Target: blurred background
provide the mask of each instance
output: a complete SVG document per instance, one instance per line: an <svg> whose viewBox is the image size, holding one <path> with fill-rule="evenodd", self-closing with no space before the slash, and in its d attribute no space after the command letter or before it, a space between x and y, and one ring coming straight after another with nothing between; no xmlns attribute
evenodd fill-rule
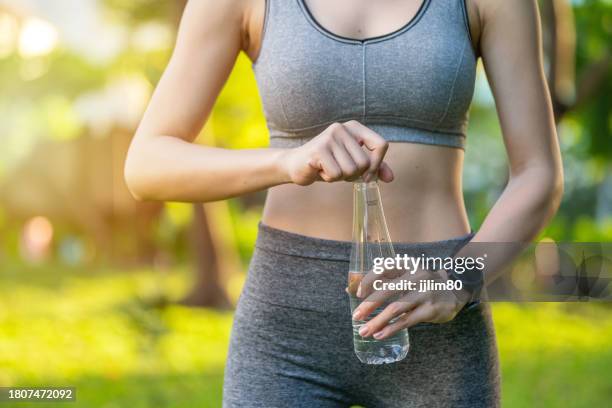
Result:
<svg viewBox="0 0 612 408"><path fill-rule="evenodd" d="M185 0L0 0L0 386L76 385L78 407L219 407L233 306L239 294L256 235L256 231L265 193L212 204L136 203L123 183L122 168L129 142L154 87L169 58ZM566 184L561 210L542 235L558 241L612 241L612 118L610 114L612 7L611 0L541 0L540 4L547 69L564 160ZM612 307L600 304L539 304L494 304L503 376L503 402L506 407L601 407L612 405ZM465 195L473 230L477 229L505 184L507 168L494 102L480 66L472 111L464 177ZM197 142L232 148L266 146L268 136L249 60L242 54Z"/></svg>

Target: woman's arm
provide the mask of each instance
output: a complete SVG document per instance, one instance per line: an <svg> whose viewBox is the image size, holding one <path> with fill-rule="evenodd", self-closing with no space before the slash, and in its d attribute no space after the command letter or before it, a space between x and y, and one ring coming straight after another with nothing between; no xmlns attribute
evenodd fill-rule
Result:
<svg viewBox="0 0 612 408"><path fill-rule="evenodd" d="M155 91L130 147L125 166L125 179L130 190L137 199L203 202L223 199L289 182L306 185L318 180L329 182L353 178L367 171L378 171L388 145L382 137L357 123L334 124L310 142L299 148L283 150L277 149L230 150L199 145L193 143L204 123L241 50L248 50L252 55L257 35L248 35L253 29L252 11L259 2L252 0L194 0L188 2L182 19L174 53ZM390 181L393 177L388 168L382 171L381 180Z"/></svg>
<svg viewBox="0 0 612 408"><path fill-rule="evenodd" d="M479 1L479 10L482 17L482 30L480 45L483 62L494 97L509 161L509 181L504 191L488 215L474 238L473 242L531 242L557 210L563 192L563 172L550 97L543 69L540 24L536 0L512 1Z"/></svg>
<svg viewBox="0 0 612 408"><path fill-rule="evenodd" d="M563 171L550 95L543 68L542 46L539 15L536 0L529 0L508 2L503 0L487 1L478 0L481 25L480 50L487 75L495 100L509 163L509 180L503 192L485 219L479 230L470 243L461 249L456 257L477 257L483 255L483 246L476 243L512 243L516 245L488 245L486 266L483 277L485 283L490 283L498 277L520 252L522 246L532 241L537 236L557 210L563 193Z"/></svg>
<svg viewBox="0 0 612 408"><path fill-rule="evenodd" d="M242 191L254 190L263 186L278 184L285 181L278 167L278 152L261 150L243 151L233 151L197 145L193 143L210 112L221 89L231 71L238 54L243 47L246 2L241 0L222 1L199 0L188 2L183 15L174 52L166 69L159 82L130 147L125 166L125 176L128 187L136 198L146 200L204 201Z"/></svg>
<svg viewBox="0 0 612 408"><path fill-rule="evenodd" d="M563 178L561 160L549 94L543 70L539 18L535 0L508 1L504 0L477 0L479 21L474 24L480 31L480 51L494 96L509 161L510 175L508 184L472 240L455 257L473 257L482 255L482 246L469 246L473 242L528 242L534 239L558 208L562 193ZM423 322L444 322L452 319L469 299L469 294L446 291L430 291L423 293L411 292L395 302L361 328L360 335L383 339L402 329ZM370 295L367 282L363 289L363 295L368 297L354 312L354 319L364 319L394 293L382 290ZM487 259L486 272L499 271L501 266L511 261L516 252L512 250L502 250ZM415 274L397 278L411 280L430 279L447 280L446 274L420 271ZM495 277L488 274L484 279L490 281ZM388 324L394 317L398 317L394 323Z"/></svg>

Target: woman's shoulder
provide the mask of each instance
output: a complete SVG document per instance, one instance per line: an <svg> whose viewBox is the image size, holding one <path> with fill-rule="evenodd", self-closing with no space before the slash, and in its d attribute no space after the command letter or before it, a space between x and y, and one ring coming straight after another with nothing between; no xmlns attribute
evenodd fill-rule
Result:
<svg viewBox="0 0 612 408"><path fill-rule="evenodd" d="M181 21L181 30L178 34L197 40L219 36L223 36L234 41L240 41L240 48L248 53L253 44L258 37L258 28L264 20L265 0L188 0Z"/></svg>
<svg viewBox="0 0 612 408"><path fill-rule="evenodd" d="M517 19L527 19L537 13L537 0L507 1L509 0L465 0L478 23L480 24L481 28L488 23L494 23L498 20L502 19L511 21ZM520 21L513 21L517 23Z"/></svg>
<svg viewBox="0 0 612 408"><path fill-rule="evenodd" d="M506 0L465 0L467 10L470 24L471 34L477 49L483 36L488 31L503 31L511 35L513 31L522 30L537 20L538 16L537 0L510 1Z"/></svg>
<svg viewBox="0 0 612 408"><path fill-rule="evenodd" d="M221 16L232 18L232 19L245 17L251 6L261 0L225 0L221 1L215 0L188 0L185 11L192 14L195 14L204 19L217 18Z"/></svg>

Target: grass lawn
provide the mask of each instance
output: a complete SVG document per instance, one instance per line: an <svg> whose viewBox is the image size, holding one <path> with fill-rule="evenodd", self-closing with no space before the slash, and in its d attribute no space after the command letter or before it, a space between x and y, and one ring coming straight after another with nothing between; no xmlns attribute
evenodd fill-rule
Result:
<svg viewBox="0 0 612 408"><path fill-rule="evenodd" d="M164 298L178 298L188 287L188 275L183 269L165 273L138 270L129 272L61 270L51 267L21 267L0 271L0 386L37 386L68 385L77 386L77 403L64 406L117 408L164 407L220 407L223 369L232 317L231 313L192 309L165 303ZM493 307L503 371L503 399L505 407L609 407L612 403L612 307L594 304L535 304L521 305L499 304ZM41 407L51 405L43 403L18 403L18 407Z"/></svg>

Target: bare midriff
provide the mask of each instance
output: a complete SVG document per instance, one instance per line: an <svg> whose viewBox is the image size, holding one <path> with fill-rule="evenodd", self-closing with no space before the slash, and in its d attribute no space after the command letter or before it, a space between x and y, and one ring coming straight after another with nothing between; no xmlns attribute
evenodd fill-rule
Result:
<svg viewBox="0 0 612 408"><path fill-rule="evenodd" d="M393 171L396 178L390 183L379 182L386 217L392 239L397 242L428 242L442 240L468 234L470 229L462 195L462 171L464 152L460 149L409 143L391 143L385 159ZM333 183L318 182L306 187L288 184L269 189L262 220L264 224L279 229L316 238L347 241L351 239L352 227L352 183L342 181Z"/></svg>

